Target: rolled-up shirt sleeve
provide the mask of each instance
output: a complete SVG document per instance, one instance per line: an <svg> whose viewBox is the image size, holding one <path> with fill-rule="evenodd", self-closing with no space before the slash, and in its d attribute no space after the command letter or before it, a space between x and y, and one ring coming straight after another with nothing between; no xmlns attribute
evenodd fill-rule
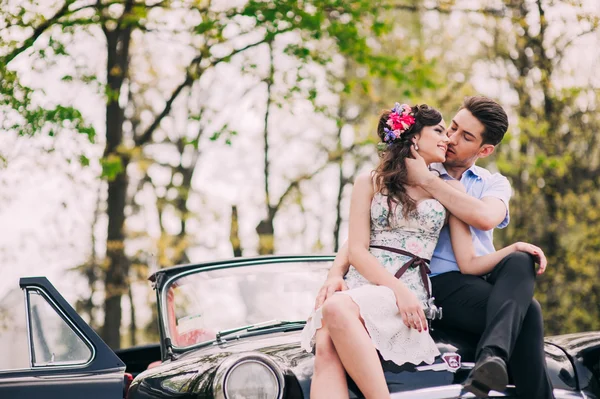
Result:
<svg viewBox="0 0 600 399"><path fill-rule="evenodd" d="M509 207L509 202L512 195L512 189L510 183L506 177L498 173L495 173L488 179L482 192L481 198L490 197L498 198L506 205L506 213L505 217L497 227L498 228L503 228L507 226L510 220Z"/></svg>

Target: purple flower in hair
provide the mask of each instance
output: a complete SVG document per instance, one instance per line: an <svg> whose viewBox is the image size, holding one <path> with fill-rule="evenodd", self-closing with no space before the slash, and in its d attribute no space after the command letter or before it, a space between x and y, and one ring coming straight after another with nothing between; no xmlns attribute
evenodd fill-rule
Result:
<svg viewBox="0 0 600 399"><path fill-rule="evenodd" d="M384 132L386 133L384 138L383 141L388 142L390 142L396 139L396 135L395 135L394 131L386 127L385 129L384 127Z"/></svg>

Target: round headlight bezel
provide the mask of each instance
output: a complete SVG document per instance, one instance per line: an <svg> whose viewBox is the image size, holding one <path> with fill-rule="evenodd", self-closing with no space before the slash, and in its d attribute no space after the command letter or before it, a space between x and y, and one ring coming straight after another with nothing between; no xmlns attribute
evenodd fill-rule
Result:
<svg viewBox="0 0 600 399"><path fill-rule="evenodd" d="M260 353L245 354L236 356L230 356L218 367L213 385L213 390L215 398L220 399L231 399L231 398L227 391L227 380L236 369L241 366L248 363L254 363L262 365L274 376L277 383L278 390L276 395L276 399L282 399L285 386L283 373L278 365L267 356Z"/></svg>

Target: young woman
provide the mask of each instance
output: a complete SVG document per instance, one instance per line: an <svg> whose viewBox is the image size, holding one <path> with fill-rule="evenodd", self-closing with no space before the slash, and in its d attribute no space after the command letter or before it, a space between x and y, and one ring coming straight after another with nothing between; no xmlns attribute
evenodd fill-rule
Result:
<svg viewBox="0 0 600 399"><path fill-rule="evenodd" d="M378 134L385 146L380 163L375 172L357 177L351 199L348 249L351 267L345 279L349 289L333 296L309 320L303 334L303 347L310 351L315 340L330 338L345 369L367 398L390 397L377 351L385 358L399 365L408 362L415 364L432 363L439 352L428 332L424 309L429 295L427 265L446 219L445 208L421 189L407 186L404 159L410 156L413 146L428 164L444 161L448 139L443 119L438 111L426 105L414 106L396 104L392 110L383 113L378 124ZM343 369L322 388L315 386L311 390L311 397L348 397Z"/></svg>

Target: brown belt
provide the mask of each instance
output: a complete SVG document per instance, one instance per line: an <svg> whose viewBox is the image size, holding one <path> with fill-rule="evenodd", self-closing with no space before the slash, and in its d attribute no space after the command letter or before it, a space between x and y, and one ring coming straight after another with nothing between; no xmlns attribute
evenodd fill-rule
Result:
<svg viewBox="0 0 600 399"><path fill-rule="evenodd" d="M374 248L388 251L411 257L411 259L407 262L395 273L395 277L399 279L410 267L419 267L421 278L426 290L428 298L430 297L429 281L427 276L430 272L429 265L430 261L415 255L407 251L395 248L385 246L371 245L370 248Z"/></svg>

